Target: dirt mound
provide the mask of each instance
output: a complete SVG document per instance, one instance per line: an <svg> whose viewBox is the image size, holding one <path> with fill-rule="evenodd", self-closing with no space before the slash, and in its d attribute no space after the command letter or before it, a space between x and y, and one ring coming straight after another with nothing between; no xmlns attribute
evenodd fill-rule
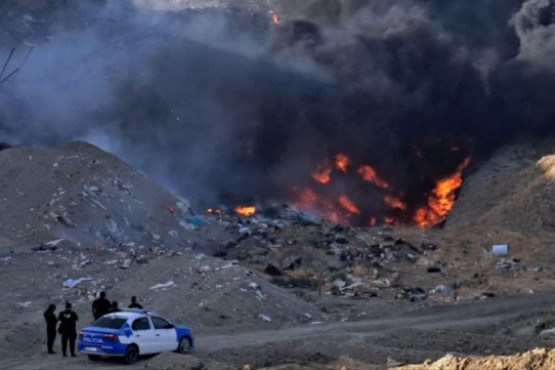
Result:
<svg viewBox="0 0 555 370"><path fill-rule="evenodd" d="M0 182L0 199L4 211L0 215L0 234L3 246L37 246L48 243L70 243L78 246L113 245L131 242L149 247L158 246L179 247L179 235L189 232L184 227L187 214L187 201L181 201L117 158L85 143L74 143L51 149L42 148L30 149L8 149L0 152L0 162L2 176Z"/></svg>
<svg viewBox="0 0 555 370"><path fill-rule="evenodd" d="M492 370L516 370L525 369L550 370L555 368L555 350L539 349L534 350L512 356L465 357L464 358L448 355L434 362L428 361L424 364L420 365L412 365L392 368L396 370L481 370L485 369Z"/></svg>
<svg viewBox="0 0 555 370"><path fill-rule="evenodd" d="M464 187L449 219L447 229L455 229L468 228L487 230L499 229L527 236L540 237L552 237L555 232L555 224L551 218L555 207L555 158L554 153L555 149L550 142L537 143L514 145L501 150L486 163L481 164L477 171L469 176L465 182Z"/></svg>

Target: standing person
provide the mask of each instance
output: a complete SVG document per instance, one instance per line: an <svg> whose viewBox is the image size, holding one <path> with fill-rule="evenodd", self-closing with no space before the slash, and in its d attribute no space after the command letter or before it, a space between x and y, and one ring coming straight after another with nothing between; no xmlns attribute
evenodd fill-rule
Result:
<svg viewBox="0 0 555 370"><path fill-rule="evenodd" d="M121 311L118 306L118 302L117 301L113 301L110 308L109 307L108 313L120 312Z"/></svg>
<svg viewBox="0 0 555 370"><path fill-rule="evenodd" d="M128 308L143 309L143 306L138 303L137 300L136 296L132 296L131 299L131 303L128 307Z"/></svg>
<svg viewBox="0 0 555 370"><path fill-rule="evenodd" d="M56 324L58 320L55 314L56 307L54 304L50 304L44 313L44 317L46 322L47 330L47 346L49 354L54 354L53 347L55 341L56 333Z"/></svg>
<svg viewBox="0 0 555 370"><path fill-rule="evenodd" d="M111 305L110 301L106 298L106 294L103 290L100 294L99 298L95 299L92 304L92 313L95 320L96 320L108 312L111 306Z"/></svg>
<svg viewBox="0 0 555 370"><path fill-rule="evenodd" d="M67 346L69 341L69 346L70 352L72 357L75 357L75 342L77 335L76 327L76 323L78 320L78 315L71 309L73 305L69 302L66 302L64 311L60 312L59 316L60 324L59 331L61 335L62 347L62 352L64 357L67 357Z"/></svg>

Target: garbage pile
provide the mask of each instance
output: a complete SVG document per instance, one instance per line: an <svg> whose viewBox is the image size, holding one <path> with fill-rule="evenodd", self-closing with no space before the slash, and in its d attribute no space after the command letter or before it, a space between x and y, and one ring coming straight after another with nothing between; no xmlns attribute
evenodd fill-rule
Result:
<svg viewBox="0 0 555 370"><path fill-rule="evenodd" d="M241 217L225 209L216 213L210 212L205 215L207 222L215 222L229 231L232 237L221 242L213 253L214 256L230 260L236 260L266 276L273 283L288 288L305 288L327 294L356 299L365 299L383 296L386 291L391 292L395 298L408 300L413 302L425 300L429 294L444 296L452 296L455 290L454 285L445 284L427 289L410 284L410 274L417 273L442 275L442 265L433 259L439 246L430 242L423 241L418 244L394 236L394 230L388 226L370 229L349 227L335 224L298 210L286 204L271 204L259 208L257 213L247 217Z"/></svg>

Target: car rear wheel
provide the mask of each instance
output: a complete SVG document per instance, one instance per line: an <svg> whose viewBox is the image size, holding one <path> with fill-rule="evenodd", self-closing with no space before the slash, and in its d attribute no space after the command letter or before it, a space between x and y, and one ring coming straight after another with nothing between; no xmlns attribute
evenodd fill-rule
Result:
<svg viewBox="0 0 555 370"><path fill-rule="evenodd" d="M190 338L186 337L182 337L180 341L177 350L177 352L183 354L187 354L191 353L192 347Z"/></svg>
<svg viewBox="0 0 555 370"><path fill-rule="evenodd" d="M89 360L94 361L98 361L102 358L101 357L100 355L88 354L88 356Z"/></svg>
<svg viewBox="0 0 555 370"><path fill-rule="evenodd" d="M126 350L123 357L123 360L125 364L131 364L135 363L138 359L139 355L139 351L137 347L134 345L129 345Z"/></svg>

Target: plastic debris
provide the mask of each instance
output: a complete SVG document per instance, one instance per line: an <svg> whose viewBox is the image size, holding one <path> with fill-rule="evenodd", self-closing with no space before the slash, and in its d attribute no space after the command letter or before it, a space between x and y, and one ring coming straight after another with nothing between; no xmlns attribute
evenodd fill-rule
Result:
<svg viewBox="0 0 555 370"><path fill-rule="evenodd" d="M496 244L498 245L493 245L491 251L493 255L498 256L504 256L508 254L509 250L509 245L505 244Z"/></svg>
<svg viewBox="0 0 555 370"><path fill-rule="evenodd" d="M258 317L267 322L271 322L273 320L268 316L263 314L259 314L259 316Z"/></svg>
<svg viewBox="0 0 555 370"><path fill-rule="evenodd" d="M85 281L87 281L94 280L90 277L80 277L82 278L74 279L68 279L63 282L63 287L69 288L73 288Z"/></svg>
<svg viewBox="0 0 555 370"><path fill-rule="evenodd" d="M167 281L169 282L157 284L148 288L151 290L155 290L162 289L170 287L175 286L175 285L174 281Z"/></svg>
<svg viewBox="0 0 555 370"><path fill-rule="evenodd" d="M18 302L17 305L19 308L26 308L30 306L32 302L30 301L26 301L24 302Z"/></svg>
<svg viewBox="0 0 555 370"><path fill-rule="evenodd" d="M204 226L205 224L205 219L204 217L200 215L198 215L190 217L186 220L187 224L188 224L195 228L200 228Z"/></svg>

